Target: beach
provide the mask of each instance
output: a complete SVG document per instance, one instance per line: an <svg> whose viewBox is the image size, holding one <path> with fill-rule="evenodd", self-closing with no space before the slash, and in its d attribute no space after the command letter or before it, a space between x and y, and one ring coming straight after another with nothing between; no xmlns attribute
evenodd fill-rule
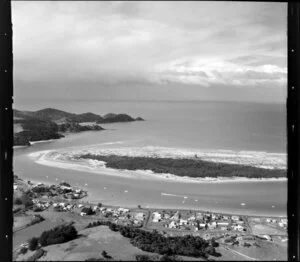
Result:
<svg viewBox="0 0 300 262"><path fill-rule="evenodd" d="M81 149L77 151L73 149L69 151L64 150L58 151L52 150L40 151L28 154L29 158L39 164L58 168L89 172L98 174L135 179L155 180L179 182L186 183L210 183L255 182L285 182L288 180L283 177L273 178L275 177L267 178L258 178L236 177L223 177L221 172L218 177L203 177L205 178L197 177L197 178L186 176L178 176L168 173L156 173L151 170L119 170L106 167L105 162L91 159L76 159L76 155L89 152L95 152L95 150L89 149ZM112 154L125 154L122 150L115 149ZM222 158L218 161L228 162ZM104 152L111 152L108 148ZM131 148L129 152L134 152ZM96 152L99 154L100 149ZM136 156L137 151L134 151ZM156 153L157 157L158 153Z"/></svg>
<svg viewBox="0 0 300 262"><path fill-rule="evenodd" d="M68 135L63 138L49 142L35 144L30 147L14 148L14 172L24 179L47 183L54 183L68 180L72 185L85 187L89 193L86 201L101 201L108 204L135 207L140 204L145 207L162 208L180 208L187 209L221 211L227 213L285 216L287 211L287 183L285 178L277 178L251 179L238 177L229 179L220 175L216 178L188 178L142 170L119 170L107 168L102 162L84 159L75 159L74 156L89 154L108 156L114 154L121 156L139 157L170 157L176 159L191 159L197 157L209 162L256 166L263 169L274 168L285 171L286 165L286 155L283 138L284 126L281 121L268 121L273 114L280 115L276 106L270 105L244 105L225 103L205 103L123 102L81 103L77 102L72 104L64 103L60 108L75 112L79 104L86 111L103 113L108 112L127 112L133 115L141 115L146 121L139 122L107 124L103 125L106 130L99 132L84 132ZM249 115L262 123L261 125L243 124ZM212 114L212 109L222 117L217 117L218 122L207 116ZM189 118L183 111L188 112ZM263 117L264 121L258 120Z"/></svg>

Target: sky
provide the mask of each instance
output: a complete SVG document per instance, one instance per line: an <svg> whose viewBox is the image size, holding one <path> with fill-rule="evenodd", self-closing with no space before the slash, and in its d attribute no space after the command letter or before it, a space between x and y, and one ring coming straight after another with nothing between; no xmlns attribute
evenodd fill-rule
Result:
<svg viewBox="0 0 300 262"><path fill-rule="evenodd" d="M17 104L27 99L46 100L58 99L107 100L206 100L228 101L285 102L286 96L287 72L287 3L244 2L160 1L123 2L119 1L80 2L12 1L14 69L14 97Z"/></svg>

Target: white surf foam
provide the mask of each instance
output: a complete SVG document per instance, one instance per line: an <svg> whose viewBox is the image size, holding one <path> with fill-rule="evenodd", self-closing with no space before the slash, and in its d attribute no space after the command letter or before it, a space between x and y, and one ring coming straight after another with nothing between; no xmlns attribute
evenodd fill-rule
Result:
<svg viewBox="0 0 300 262"><path fill-rule="evenodd" d="M92 146L92 147L68 148L57 150L48 150L31 153L29 157L39 164L56 167L108 175L139 179L162 179L167 181L190 182L232 182L234 181L245 182L250 180L247 178L224 178L220 177L216 178L203 178L181 177L170 174L157 174L149 170L137 170L133 171L127 170L118 170L106 167L105 162L96 160L79 158L79 156L86 154L101 155L113 155L139 157L168 157L176 159L188 158L193 159L199 159L216 162L240 164L272 169L274 168L283 169L286 167L285 154L250 151L213 150L195 150L149 146L143 147L102 148L98 146ZM277 181L286 180L285 178L279 179L249 179L252 181Z"/></svg>

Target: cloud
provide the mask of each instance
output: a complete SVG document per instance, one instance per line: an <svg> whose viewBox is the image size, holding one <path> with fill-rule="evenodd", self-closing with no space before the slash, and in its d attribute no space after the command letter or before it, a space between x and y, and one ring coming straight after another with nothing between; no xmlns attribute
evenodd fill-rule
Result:
<svg viewBox="0 0 300 262"><path fill-rule="evenodd" d="M18 82L63 83L71 86L75 82L80 82L87 86L89 82L109 87L119 85L130 89L130 85L171 85L178 83L184 85L195 85L209 87L219 84L233 85L246 88L253 86L272 86L280 89L286 81L286 3L272 3L206 2L167 2L104 1L96 2L15 2L11 3L13 7L15 78ZM56 88L54 83L50 88ZM15 90L18 94L18 85Z"/></svg>

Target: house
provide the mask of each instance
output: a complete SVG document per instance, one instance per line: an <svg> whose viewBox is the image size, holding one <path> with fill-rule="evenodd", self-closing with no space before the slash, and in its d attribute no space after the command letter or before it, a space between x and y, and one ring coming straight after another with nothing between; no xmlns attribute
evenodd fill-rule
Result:
<svg viewBox="0 0 300 262"><path fill-rule="evenodd" d="M287 219L285 218L283 219L281 219L280 222L286 226L287 226Z"/></svg>
<svg viewBox="0 0 300 262"><path fill-rule="evenodd" d="M271 219L270 218L266 218L266 222L269 223L271 222Z"/></svg>
<svg viewBox="0 0 300 262"><path fill-rule="evenodd" d="M227 230L227 227L226 226L222 226L221 225L220 230L225 231Z"/></svg>
<svg viewBox="0 0 300 262"><path fill-rule="evenodd" d="M170 215L166 213L164 215L164 219L169 219L170 217Z"/></svg>
<svg viewBox="0 0 300 262"><path fill-rule="evenodd" d="M239 231L243 231L244 229L244 227L240 225L236 225L238 226L232 226L233 229Z"/></svg>
<svg viewBox="0 0 300 262"><path fill-rule="evenodd" d="M224 221L225 220L228 220L230 218L227 216L223 216Z"/></svg>
<svg viewBox="0 0 300 262"><path fill-rule="evenodd" d="M197 213L196 216L197 219L201 219L202 221L203 217L202 213Z"/></svg>
<svg viewBox="0 0 300 262"><path fill-rule="evenodd" d="M80 215L82 216L86 216L88 214L84 212L81 212Z"/></svg>
<svg viewBox="0 0 300 262"><path fill-rule="evenodd" d="M240 219L239 216L232 216L231 219L235 221L238 221Z"/></svg>
<svg viewBox="0 0 300 262"><path fill-rule="evenodd" d="M129 212L129 209L123 208L120 207L118 210L120 212L126 213Z"/></svg>
<svg viewBox="0 0 300 262"><path fill-rule="evenodd" d="M214 223L209 223L208 226L209 229L215 229L216 227L216 222L212 222Z"/></svg>
<svg viewBox="0 0 300 262"><path fill-rule="evenodd" d="M140 213L135 214L135 218L140 221L144 219L144 215L141 211Z"/></svg>
<svg viewBox="0 0 300 262"><path fill-rule="evenodd" d="M83 204L79 204L78 207L79 208L83 207Z"/></svg>
<svg viewBox="0 0 300 262"><path fill-rule="evenodd" d="M161 214L157 212L153 212L153 220L151 221L155 222L159 222L161 219Z"/></svg>
<svg viewBox="0 0 300 262"><path fill-rule="evenodd" d="M184 219L180 219L180 220L179 224L182 225L186 225L188 221Z"/></svg>
<svg viewBox="0 0 300 262"><path fill-rule="evenodd" d="M221 226L228 226L230 224L227 222L218 222L218 225Z"/></svg>
<svg viewBox="0 0 300 262"><path fill-rule="evenodd" d="M169 223L169 228L176 228L176 225L174 221L171 221L170 225Z"/></svg>

